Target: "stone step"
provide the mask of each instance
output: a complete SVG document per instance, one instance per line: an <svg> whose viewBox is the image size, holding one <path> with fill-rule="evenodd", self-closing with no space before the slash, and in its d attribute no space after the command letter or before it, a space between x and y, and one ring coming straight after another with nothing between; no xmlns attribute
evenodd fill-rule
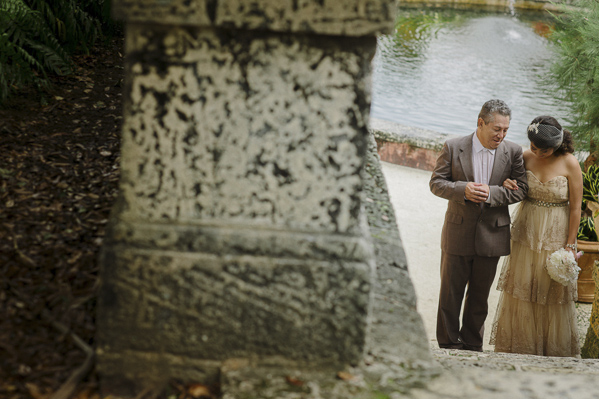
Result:
<svg viewBox="0 0 599 399"><path fill-rule="evenodd" d="M568 374L590 374L599 375L599 359L583 359L571 357L551 357L532 355L505 353L497 353L489 351L480 352L476 352L464 350L454 350L435 348L431 348L434 361L445 370L456 370L468 368L491 370L500 370L524 372L530 371L534 372Z"/></svg>

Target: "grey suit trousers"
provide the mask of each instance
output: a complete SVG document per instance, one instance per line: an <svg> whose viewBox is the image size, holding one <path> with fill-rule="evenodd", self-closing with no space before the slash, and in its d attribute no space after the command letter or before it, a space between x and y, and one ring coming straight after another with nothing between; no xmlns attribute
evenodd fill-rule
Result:
<svg viewBox="0 0 599 399"><path fill-rule="evenodd" d="M439 346L443 348L464 349L482 351L484 327L484 323L488 313L488 296L496 274L499 257L465 256L451 255L442 250L441 267L441 284L437 320L437 338ZM464 317L460 326L460 313L464 302ZM465 299L463 294L468 286Z"/></svg>

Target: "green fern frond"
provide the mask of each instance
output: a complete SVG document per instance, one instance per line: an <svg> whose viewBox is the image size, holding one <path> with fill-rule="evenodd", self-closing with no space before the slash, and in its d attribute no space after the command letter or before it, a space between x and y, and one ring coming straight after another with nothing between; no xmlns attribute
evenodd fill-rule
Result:
<svg viewBox="0 0 599 399"><path fill-rule="evenodd" d="M33 51L36 55L36 59L42 60L38 64L42 65L42 70L53 73L59 75L65 75L70 72L70 68L68 60L61 57L59 53L48 47L38 43L31 43L30 46Z"/></svg>
<svg viewBox="0 0 599 399"><path fill-rule="evenodd" d="M84 6L104 7L104 0L0 0L0 102L4 101L14 89L24 85L33 84L39 87L46 87L49 83L47 74L57 74L62 75L70 73L70 53L79 50L88 51L101 33L101 22L86 12Z"/></svg>
<svg viewBox="0 0 599 399"><path fill-rule="evenodd" d="M83 9L80 1L72 0L25 0L33 10L36 10L41 12L55 36L59 39L64 47L72 51L78 48L82 48L86 50L93 44L101 32L100 21L90 15Z"/></svg>

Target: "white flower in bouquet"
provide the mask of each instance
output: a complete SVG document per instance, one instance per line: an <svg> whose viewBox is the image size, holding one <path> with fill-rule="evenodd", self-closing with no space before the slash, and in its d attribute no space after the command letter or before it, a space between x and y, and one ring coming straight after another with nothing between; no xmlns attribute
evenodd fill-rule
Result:
<svg viewBox="0 0 599 399"><path fill-rule="evenodd" d="M570 251L562 248L548 256L546 267L548 274L552 279L565 286L575 282L581 269L578 266L576 260L581 255L580 251L576 256Z"/></svg>

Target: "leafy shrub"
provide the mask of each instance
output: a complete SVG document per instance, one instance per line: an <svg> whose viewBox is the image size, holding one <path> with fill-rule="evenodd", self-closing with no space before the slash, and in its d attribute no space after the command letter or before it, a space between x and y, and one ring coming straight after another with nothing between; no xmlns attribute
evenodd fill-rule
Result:
<svg viewBox="0 0 599 399"><path fill-rule="evenodd" d="M586 172L583 172L583 200L590 201L599 202L599 166L595 165L591 165Z"/></svg>
<svg viewBox="0 0 599 399"><path fill-rule="evenodd" d="M590 165L587 170L588 171L582 173L583 177L583 201L582 208L587 210L582 216L578 231L578 239L588 241L599 241L599 239L596 228L598 227L595 223L594 218L596 216L596 207L588 205L588 203L595 203L599 202L599 166L595 165Z"/></svg>
<svg viewBox="0 0 599 399"><path fill-rule="evenodd" d="M48 74L64 75L70 73L70 55L76 51L87 52L101 33L100 20L86 12L83 6L98 6L104 4L104 0L88 0L81 2L74 0L0 0L0 104L15 90L31 83L42 89L49 85Z"/></svg>
<svg viewBox="0 0 599 399"><path fill-rule="evenodd" d="M52 30L54 34L61 42L65 48L71 52L79 48L87 52L90 44L93 44L100 32L100 21L92 16L82 8L86 5L91 8L92 3L98 3L98 0L89 1L65 0L23 0L29 5L31 9L39 11L48 25Z"/></svg>
<svg viewBox="0 0 599 399"><path fill-rule="evenodd" d="M21 0L5 0L0 6L0 68L0 101L5 100L10 93L11 89L30 83L34 83L40 86L47 86L47 72L58 74L65 74L70 71L68 55L45 22L40 12L32 10Z"/></svg>
<svg viewBox="0 0 599 399"><path fill-rule="evenodd" d="M590 241L594 242L599 241L594 221L592 217L587 216L583 216L580 222L577 237L577 239L586 241Z"/></svg>
<svg viewBox="0 0 599 399"><path fill-rule="evenodd" d="M573 104L573 111L572 129L578 150L590 150L595 162L599 159L597 155L599 134L599 3L595 0L579 0L573 3L575 7L564 7L563 13L555 15L556 29L550 37L555 44L558 54L552 70L563 93L565 98Z"/></svg>
<svg viewBox="0 0 599 399"><path fill-rule="evenodd" d="M90 16L100 21L102 35L113 36L118 30L122 29L122 24L113 20L111 16L111 10L112 0L80 0L79 3L82 9L86 11Z"/></svg>

